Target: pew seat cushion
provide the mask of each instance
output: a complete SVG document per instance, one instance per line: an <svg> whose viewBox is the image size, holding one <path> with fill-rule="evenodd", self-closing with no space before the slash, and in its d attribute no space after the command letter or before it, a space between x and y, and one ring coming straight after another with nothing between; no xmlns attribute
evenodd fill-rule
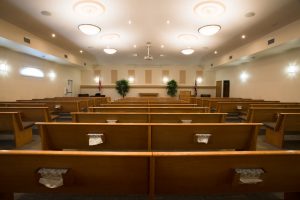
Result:
<svg viewBox="0 0 300 200"><path fill-rule="evenodd" d="M263 125L267 127L268 128L275 129L276 123L277 122L263 122Z"/></svg>
<svg viewBox="0 0 300 200"><path fill-rule="evenodd" d="M25 121L27 122L22 122L22 127L23 125L24 129L29 128L33 126L34 126L34 122L29 122Z"/></svg>

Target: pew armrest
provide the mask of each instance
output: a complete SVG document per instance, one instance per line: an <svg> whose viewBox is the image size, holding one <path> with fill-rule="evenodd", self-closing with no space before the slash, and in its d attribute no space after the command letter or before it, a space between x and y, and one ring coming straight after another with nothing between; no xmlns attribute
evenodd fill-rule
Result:
<svg viewBox="0 0 300 200"><path fill-rule="evenodd" d="M263 122L263 124L264 126L273 130L275 130L276 124L276 122Z"/></svg>

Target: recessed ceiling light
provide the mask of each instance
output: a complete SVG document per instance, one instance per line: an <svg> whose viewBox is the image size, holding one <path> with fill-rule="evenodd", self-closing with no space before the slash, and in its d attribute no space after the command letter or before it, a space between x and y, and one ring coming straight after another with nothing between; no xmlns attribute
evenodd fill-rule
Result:
<svg viewBox="0 0 300 200"><path fill-rule="evenodd" d="M217 52L215 49L214 54L218 54L218 50Z"/></svg>
<svg viewBox="0 0 300 200"><path fill-rule="evenodd" d="M247 18L255 16L255 12L249 12L245 14L245 17L249 17Z"/></svg>
<svg viewBox="0 0 300 200"><path fill-rule="evenodd" d="M121 35L114 33L110 34L106 34L102 36L101 35L101 39L107 42L112 42L117 40L121 37L119 36Z"/></svg>
<svg viewBox="0 0 300 200"><path fill-rule="evenodd" d="M136 53L132 54L134 57L137 57L138 55L139 54Z"/></svg>
<svg viewBox="0 0 300 200"><path fill-rule="evenodd" d="M75 12L81 16L86 17L94 17L104 13L105 9L105 7L101 4L99 2L93 1L82 1L77 3L76 3L73 8Z"/></svg>
<svg viewBox="0 0 300 200"><path fill-rule="evenodd" d="M82 24L78 26L78 29L82 32L87 35L94 35L98 34L101 30L99 27L91 24Z"/></svg>
<svg viewBox="0 0 300 200"><path fill-rule="evenodd" d="M185 42L195 42L198 38L198 37L192 34L182 34L178 36L178 40L179 39Z"/></svg>
<svg viewBox="0 0 300 200"><path fill-rule="evenodd" d="M110 48L105 48L103 51L107 54L114 54L118 51L116 49Z"/></svg>
<svg viewBox="0 0 300 200"><path fill-rule="evenodd" d="M190 48L186 49L181 50L181 53L185 55L190 55L194 53L194 50Z"/></svg>
<svg viewBox="0 0 300 200"><path fill-rule="evenodd" d="M164 48L164 45L162 43L161 48Z"/></svg>
<svg viewBox="0 0 300 200"><path fill-rule="evenodd" d="M222 26L216 25L205 25L207 26L200 27L198 30L199 33L206 36L210 36L215 34L220 31L221 27Z"/></svg>
<svg viewBox="0 0 300 200"><path fill-rule="evenodd" d="M83 52L83 50L80 50L81 55Z"/></svg>
<svg viewBox="0 0 300 200"><path fill-rule="evenodd" d="M52 38L55 38L56 36L57 35L53 33L51 34Z"/></svg>
<svg viewBox="0 0 300 200"><path fill-rule="evenodd" d="M160 57L164 57L165 55L164 54L160 54Z"/></svg>
<svg viewBox="0 0 300 200"><path fill-rule="evenodd" d="M41 14L45 16L51 16L52 15L51 12L44 10L40 12L42 13Z"/></svg>
<svg viewBox="0 0 300 200"><path fill-rule="evenodd" d="M216 17L222 15L225 11L225 7L222 3L215 1L207 1L197 4L194 8L194 13L201 17L208 17L206 18Z"/></svg>
<svg viewBox="0 0 300 200"><path fill-rule="evenodd" d="M169 24L170 24L170 20L167 20L166 23Z"/></svg>
<svg viewBox="0 0 300 200"><path fill-rule="evenodd" d="M132 23L132 21L130 20L128 20L128 24L131 25Z"/></svg>
<svg viewBox="0 0 300 200"><path fill-rule="evenodd" d="M246 35L242 35L241 38L244 39L246 38Z"/></svg>
<svg viewBox="0 0 300 200"><path fill-rule="evenodd" d="M133 48L137 48L137 44L136 46L134 43Z"/></svg>

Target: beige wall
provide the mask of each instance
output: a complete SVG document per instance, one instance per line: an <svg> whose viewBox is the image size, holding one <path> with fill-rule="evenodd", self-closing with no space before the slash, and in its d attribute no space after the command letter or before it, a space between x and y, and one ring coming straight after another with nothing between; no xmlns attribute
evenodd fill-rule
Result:
<svg viewBox="0 0 300 200"><path fill-rule="evenodd" d="M112 67L106 66L101 68L85 70L82 71L81 82L82 85L97 85L98 83L94 81L95 75L94 70L101 70L102 85L115 85L111 83L111 70L117 70L118 74L118 80L123 79L128 79L128 70L135 70L135 82L129 85L138 86L148 86L148 88L131 88L128 95L129 97L134 96L138 96L139 92L159 93L159 96L163 97L167 96L165 88L156 88L158 87L149 88L149 86L163 86L165 85L162 80L163 75L162 74L164 70L169 70L169 79L175 79L179 86L194 86L194 82L196 78L196 71L203 68L197 67L192 67L176 66L154 67L141 67L143 66L136 67L124 66L116 67ZM215 72L203 70L203 82L198 86L215 86ZM104 88L102 92L104 94L112 97L112 99L116 99L120 98L120 97L114 88ZM145 82L145 70L152 70L152 84L146 84ZM186 80L185 84L179 84L180 73L181 69L186 71ZM209 93L215 96L215 89L202 89L198 91L198 94L203 93ZM96 89L81 89L81 93L89 93L90 95L94 94L99 91L95 88ZM185 90L189 90L193 91L193 89L182 89Z"/></svg>
<svg viewBox="0 0 300 200"><path fill-rule="evenodd" d="M234 67L234 66L222 68L220 67L216 72L216 80L230 80L230 96L233 97L254 98L258 99L275 100L295 102L295 101L300 102L300 94L299 90L300 84L300 76L299 72L300 60L300 49L295 49L287 52L272 56L267 57ZM286 68L292 63L296 64L298 68L298 73L293 77L289 76L286 72ZM240 75L243 71L249 74L249 77L247 81L243 82L240 79Z"/></svg>
<svg viewBox="0 0 300 200"><path fill-rule="evenodd" d="M67 86L67 80L73 80L73 96L77 95L79 91L80 81L80 70L72 67L58 64L27 55L9 50L5 48L0 48L0 64L5 63L7 67L8 71L4 74L0 72L0 101L8 101L20 99L44 98L47 97L64 96L65 89ZM31 67L29 66L38 68L42 70L45 74L45 78L37 78L21 76L18 71L23 67ZM56 77L53 81L46 75L52 71L56 73Z"/></svg>

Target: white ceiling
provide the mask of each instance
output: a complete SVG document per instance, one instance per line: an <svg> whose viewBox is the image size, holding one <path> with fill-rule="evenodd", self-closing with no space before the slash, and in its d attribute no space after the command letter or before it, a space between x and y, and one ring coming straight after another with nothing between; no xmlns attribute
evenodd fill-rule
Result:
<svg viewBox="0 0 300 200"><path fill-rule="evenodd" d="M85 18L75 13L73 8L75 4L83 0L0 0L0 14L1 18L60 46L74 52L83 49L88 59L91 54L95 59L87 63L91 65L123 65L144 66L167 65L201 65L205 58L213 56L213 52L217 49L220 54L242 45L300 18L300 0L215 0L225 5L225 13L217 18L202 18L194 13L194 6L204 0L93 0L102 4L105 8L105 12L97 17ZM101 28L101 32L95 36L86 36L78 30L78 24L95 24ZM198 33L198 28L209 24L219 24L222 28L220 32L213 36L203 36ZM119 34L121 39L108 43L102 40L102 36L111 33ZM177 37L182 34L194 34L198 39L193 42L184 42ZM146 44L149 40L152 44L150 53L154 58L151 62L143 59L147 53ZM182 55L179 51L190 46L196 50L194 54L187 56ZM104 54L103 50L107 45L118 50L117 54L111 55ZM255 12L255 17L244 17L247 12ZM48 16L40 15L43 10L49 11L52 15ZM243 34L248 36L243 40L239 37ZM56 38L51 38L51 33L56 33ZM127 24L129 20L133 21L131 25ZM170 19L170 24L165 23ZM132 47L135 43L137 48ZM164 48L160 48L163 43ZM137 57L132 56L137 53ZM161 53L165 57L160 57Z"/></svg>

